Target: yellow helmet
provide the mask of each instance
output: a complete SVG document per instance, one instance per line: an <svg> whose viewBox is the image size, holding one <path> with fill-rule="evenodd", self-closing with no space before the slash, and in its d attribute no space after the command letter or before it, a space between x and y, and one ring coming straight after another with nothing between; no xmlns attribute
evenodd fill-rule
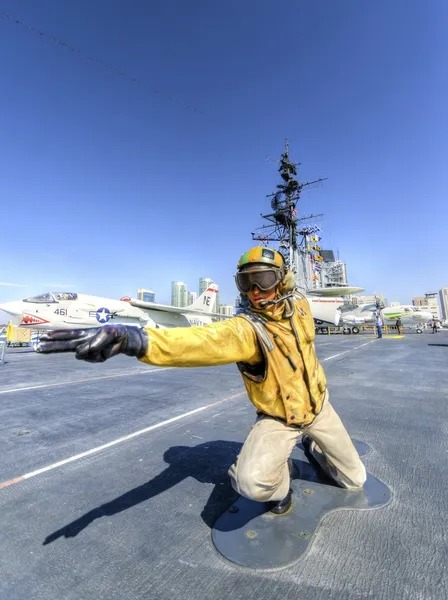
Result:
<svg viewBox="0 0 448 600"><path fill-rule="evenodd" d="M256 270L262 266L270 268L274 268L283 270L285 265L283 256L276 250L268 247L257 246L250 249L241 255L237 265L237 270Z"/></svg>

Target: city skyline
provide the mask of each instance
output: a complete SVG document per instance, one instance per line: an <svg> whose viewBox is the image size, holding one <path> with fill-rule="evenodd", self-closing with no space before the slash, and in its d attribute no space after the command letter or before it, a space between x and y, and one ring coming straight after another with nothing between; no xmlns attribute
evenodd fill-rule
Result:
<svg viewBox="0 0 448 600"><path fill-rule="evenodd" d="M441 298L443 293L445 298L444 303L440 299L439 302L442 319L448 319L448 286L443 286L429 291L417 293L403 301L399 299L390 297L387 293L380 291L365 292L356 294L356 297L371 297L376 294L379 297L385 299L388 305L395 304L413 304L414 298L425 298L425 295L430 295L435 294ZM173 305L171 299L163 301L158 299L159 295L158 290L154 289L142 288L141 286L137 288L136 298L144 299L142 294L139 294L139 291L147 293L154 294L155 299L149 300L147 296L146 300L163 304ZM220 306L235 306L239 295L238 291L235 286L235 291L232 298L228 301L216 303L217 313ZM220 283L209 277L199 277L198 280L197 294L200 295L201 286L200 281L205 279L220 286ZM9 300L13 300L36 295L33 291L25 296L18 293L14 296L10 297ZM9 318L7 314L0 310L0 323L4 323L8 322ZM51 288L51 291L83 292L82 290L62 289ZM344 263L345 267L345 271L349 271L350 267ZM13 289L18 291L21 287L15 285ZM188 292L191 293L189 286L184 283ZM175 282L179 282L179 280L172 280L170 286ZM186 304L183 306L188 306L194 299L194 298ZM44 292L44 289L39 289L38 293ZM103 295L100 291L96 295Z"/></svg>
<svg viewBox="0 0 448 600"><path fill-rule="evenodd" d="M443 295L445 304L440 304L441 307L445 305L446 317L443 318L448 318L448 287L443 287L433 292L424 292L423 295L417 295L410 297L407 302L402 302L396 299L391 299L385 294L381 292L363 293L353 294L353 297L358 298L371 298L375 296L381 299L389 305L399 304L410 305L414 304L414 300L417 298L423 298L425 301L425 296L429 296L436 295L440 297ZM220 303L220 306L234 306L240 292L236 291L233 301L229 302ZM188 285L178 281L174 281L171 283L180 283L184 284L189 292L191 293ZM211 283L216 283L219 287L219 283L210 278L207 278ZM197 294L199 295L203 289L199 286ZM344 274L347 269L347 265L344 264Z"/></svg>

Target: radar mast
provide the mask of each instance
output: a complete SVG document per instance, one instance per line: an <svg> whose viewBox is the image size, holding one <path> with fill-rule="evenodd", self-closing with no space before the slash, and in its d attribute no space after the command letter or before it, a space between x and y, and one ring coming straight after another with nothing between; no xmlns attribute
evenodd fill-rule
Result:
<svg viewBox="0 0 448 600"><path fill-rule="evenodd" d="M321 266L322 258L319 253L320 228L316 225L307 225L303 222L323 216L322 214L313 214L299 218L297 206L303 188L320 183L327 178L322 178L302 184L297 178L297 168L301 163L293 163L289 156L289 144L285 139L285 150L281 155L278 169L282 182L276 186L276 191L269 195L272 213L260 216L270 223L258 228L252 233L252 239L263 243L274 242L278 243L278 249L284 257L287 265L295 274L297 288L304 293L309 290L318 287L317 283L320 279L318 275Z"/></svg>

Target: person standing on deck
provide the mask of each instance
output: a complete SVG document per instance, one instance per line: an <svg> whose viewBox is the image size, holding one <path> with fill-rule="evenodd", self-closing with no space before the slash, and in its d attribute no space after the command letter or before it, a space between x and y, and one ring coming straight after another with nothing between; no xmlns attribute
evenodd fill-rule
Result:
<svg viewBox="0 0 448 600"><path fill-rule="evenodd" d="M375 322L377 333L377 338L382 338L382 333L383 321L380 313L378 312L377 316L376 317Z"/></svg>

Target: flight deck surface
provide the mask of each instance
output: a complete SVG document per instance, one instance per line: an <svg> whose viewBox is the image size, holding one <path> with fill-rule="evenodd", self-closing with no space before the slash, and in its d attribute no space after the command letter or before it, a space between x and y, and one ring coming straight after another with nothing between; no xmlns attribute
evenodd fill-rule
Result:
<svg viewBox="0 0 448 600"><path fill-rule="evenodd" d="M330 398L353 438L365 442L371 449L363 459L369 472L389 486L393 496L387 507L369 511L345 510L326 515L302 559L282 571L261 572L231 565L216 552L211 541L211 527L235 498L226 475L255 417L235 365L216 368L160 369L121 355L98 366L75 360L72 354L40 355L24 349L8 350L0 370L0 598L6 600L108 600L167 599L348 600L366 598L377 600L442 600L448 597L448 539L446 482L448 478L448 330L435 335L427 332L377 340L370 336L317 336L316 347L329 379Z"/></svg>

